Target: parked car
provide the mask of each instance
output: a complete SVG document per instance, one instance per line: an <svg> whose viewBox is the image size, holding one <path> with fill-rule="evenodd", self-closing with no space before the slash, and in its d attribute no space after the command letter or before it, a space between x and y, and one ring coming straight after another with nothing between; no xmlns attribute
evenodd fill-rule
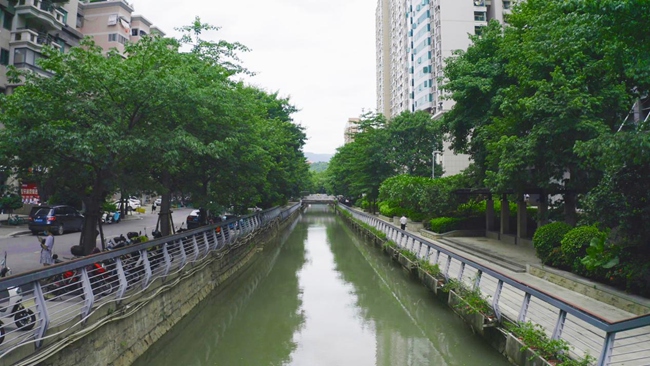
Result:
<svg viewBox="0 0 650 366"><path fill-rule="evenodd" d="M133 211L141 206L139 202L139 201L134 200L130 199L128 199L123 202L126 204L126 209L132 211ZM114 202L118 210L122 210L121 209L122 202L118 200Z"/></svg>
<svg viewBox="0 0 650 366"><path fill-rule="evenodd" d="M192 229L196 228L200 226L199 215L199 210L192 210L186 219L187 229Z"/></svg>
<svg viewBox="0 0 650 366"><path fill-rule="evenodd" d="M56 206L46 206L34 207L30 213L28 227L32 234L37 234L46 230L50 230L57 235L61 235L68 231L82 231L84 222L84 216L73 207L65 205L58 205Z"/></svg>

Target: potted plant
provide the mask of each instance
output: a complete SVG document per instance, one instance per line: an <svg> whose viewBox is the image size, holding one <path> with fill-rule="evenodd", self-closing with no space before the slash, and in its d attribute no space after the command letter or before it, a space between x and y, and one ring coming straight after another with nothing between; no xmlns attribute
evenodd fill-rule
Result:
<svg viewBox="0 0 650 366"><path fill-rule="evenodd" d="M437 294L439 288L441 288L445 283L444 277L442 275L440 268L438 264L432 264L427 260L420 260L418 264L418 276L424 285L435 293Z"/></svg>
<svg viewBox="0 0 650 366"><path fill-rule="evenodd" d="M493 327L497 325L497 318L491 305L488 301L489 297L484 298L479 289L470 289L463 282L456 280L450 280L443 288L444 291L449 293L448 303L452 309L472 327L477 333L484 334L484 328Z"/></svg>
<svg viewBox="0 0 650 366"><path fill-rule="evenodd" d="M414 270L417 266L418 260L416 254L406 249L399 249L398 262L406 269L410 272Z"/></svg>

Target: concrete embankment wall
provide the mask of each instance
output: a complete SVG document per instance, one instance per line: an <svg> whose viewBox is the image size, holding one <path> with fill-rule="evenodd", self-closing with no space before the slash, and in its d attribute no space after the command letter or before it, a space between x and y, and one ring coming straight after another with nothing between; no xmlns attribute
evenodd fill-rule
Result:
<svg viewBox="0 0 650 366"><path fill-rule="evenodd" d="M458 310L469 306L463 298L451 291L447 292L441 289L445 282L444 278L436 278L427 273L414 262L402 255L398 249L392 246L384 245L387 240L376 235L354 219L337 211L342 218L352 227L375 245L383 248L384 252L394 260L398 262L412 275L416 274L424 286L430 289L435 297L449 306L457 315L461 317L472 330L515 365L522 366L551 366L551 364L526 347L515 337L505 329L494 319L485 318L482 314L471 311L467 312ZM456 306L461 302L465 302L466 306L460 307Z"/></svg>
<svg viewBox="0 0 650 366"><path fill-rule="evenodd" d="M241 270L253 263L264 244L274 239L278 232L286 227L300 211L297 211L283 222L277 222L258 232L246 239L241 239L227 252L213 253L203 261L194 265L188 264L181 273L169 276L163 281L159 279L136 297L126 300L118 305L114 304L98 309L86 323L86 327L52 344L47 345L37 354L28 359L23 359L21 363L58 366L87 365L130 365L151 346L212 292L231 281L235 281Z"/></svg>

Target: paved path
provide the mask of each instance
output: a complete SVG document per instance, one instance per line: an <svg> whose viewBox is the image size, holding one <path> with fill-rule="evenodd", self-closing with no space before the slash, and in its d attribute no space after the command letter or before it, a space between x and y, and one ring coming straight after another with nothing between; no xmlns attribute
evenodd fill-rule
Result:
<svg viewBox="0 0 650 366"><path fill-rule="evenodd" d="M500 241L483 237L443 237L439 239L431 239L424 236L418 231L408 231L423 241L427 241L510 277L530 287L540 290L610 322L636 317L637 315L560 286L535 276L519 268L527 268L532 265L540 266L541 262L537 257L533 248L505 243ZM650 329L647 327L620 334L615 345L612 365L650 365ZM561 336L574 347L572 355L583 358L586 353L598 358L602 347L605 334L596 328L580 320L568 316ZM555 327L559 310L539 300L533 299L530 304L527 319L543 326L549 336ZM507 318L516 320L518 316L524 296L523 292L506 285L503 289L499 303L502 314ZM606 288L611 293L634 301L650 307L650 300L632 296L621 291L599 284L593 283L593 287ZM481 280L481 291L486 296L493 296L498 282L493 278L484 275ZM472 284L477 271L466 267L462 277L466 283ZM449 271L449 277L456 278L460 272L460 263L453 259ZM564 276L587 283L589 280L564 272ZM445 266L447 258L443 253L437 262L442 270ZM397 226L388 220L391 225Z"/></svg>

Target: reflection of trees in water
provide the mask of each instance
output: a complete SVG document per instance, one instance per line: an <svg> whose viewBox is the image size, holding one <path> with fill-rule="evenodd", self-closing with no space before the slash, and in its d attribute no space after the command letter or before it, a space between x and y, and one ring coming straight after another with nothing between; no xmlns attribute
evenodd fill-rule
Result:
<svg viewBox="0 0 650 366"><path fill-rule="evenodd" d="M304 245L307 235L305 224L296 225L296 220L290 229L284 231L282 237L266 245L262 254L249 267L230 283L209 296L137 361L135 365L280 365L287 362L296 345L292 341L293 335L305 321L299 310L301 303L299 295L297 272L305 263Z"/></svg>
<svg viewBox="0 0 650 366"><path fill-rule="evenodd" d="M376 324L378 348L377 363L383 365L399 362L404 363L408 359L418 355L424 359L419 364L441 365L448 364L488 364L484 356L498 364L502 361L504 365L509 364L478 337L473 337L472 333L452 311L438 301L426 288L407 276L401 266L392 261L369 243L365 243L341 221L338 225L327 226L327 234L336 265L336 269L341 275L343 279L354 287L360 313L363 318ZM466 352L471 348L473 352Z"/></svg>

